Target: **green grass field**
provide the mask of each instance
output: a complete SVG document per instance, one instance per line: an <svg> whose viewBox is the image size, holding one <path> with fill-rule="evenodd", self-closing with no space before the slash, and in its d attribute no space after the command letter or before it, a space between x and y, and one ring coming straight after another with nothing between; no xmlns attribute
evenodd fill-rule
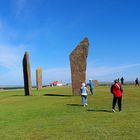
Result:
<svg viewBox="0 0 140 140"><path fill-rule="evenodd" d="M34 96L24 96L24 91L22 90L0 91L0 140L140 140L140 87L130 86L124 86L123 105L122 112L111 112L112 96L110 92L110 87L106 86L102 86L100 87L95 87L95 92L94 96L88 96L88 107L84 108L81 104L81 96L72 96L71 89L70 87L49 87L45 88L41 91L33 90Z"/></svg>

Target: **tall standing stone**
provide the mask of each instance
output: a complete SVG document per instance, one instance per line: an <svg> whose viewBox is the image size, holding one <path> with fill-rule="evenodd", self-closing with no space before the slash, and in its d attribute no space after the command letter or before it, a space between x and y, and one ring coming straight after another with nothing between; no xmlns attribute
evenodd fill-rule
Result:
<svg viewBox="0 0 140 140"><path fill-rule="evenodd" d="M86 66L87 62L88 50L89 43L88 38L84 38L80 43L72 52L70 55L71 72L72 85L72 89L73 95L80 95L80 91L81 83L84 82L85 82L86 78Z"/></svg>
<svg viewBox="0 0 140 140"><path fill-rule="evenodd" d="M37 70L36 68L36 84L37 90L41 90L42 88L42 68L38 68Z"/></svg>
<svg viewBox="0 0 140 140"><path fill-rule="evenodd" d="M25 96L33 95L32 94L32 90L31 79L30 64L29 60L29 56L28 52L25 52L23 60L23 72L24 82L24 86Z"/></svg>

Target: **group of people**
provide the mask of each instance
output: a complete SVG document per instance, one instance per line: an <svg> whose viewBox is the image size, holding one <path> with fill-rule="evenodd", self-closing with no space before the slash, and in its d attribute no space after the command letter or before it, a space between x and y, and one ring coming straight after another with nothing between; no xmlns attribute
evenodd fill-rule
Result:
<svg viewBox="0 0 140 140"><path fill-rule="evenodd" d="M111 86L110 90L113 96L112 105L112 111L115 112L115 108L117 101L118 103L118 107L120 112L122 109L122 99L123 91L122 87L124 84L124 79L122 76L120 80L121 82L120 84L119 79L114 80L114 84ZM80 90L82 99L82 104L84 107L88 105L87 103L87 99L88 91L87 86L91 87L90 88L90 94L93 95L94 91L94 84L92 78L91 80L90 78L89 83L85 84L86 83L82 83ZM135 81L135 86L136 86L138 85L139 87L139 82L137 77Z"/></svg>
<svg viewBox="0 0 140 140"><path fill-rule="evenodd" d="M120 79L121 85L124 85L124 78L122 77L119 79L118 77L118 83ZM139 86L139 81L137 77L135 80L135 86Z"/></svg>
<svg viewBox="0 0 140 140"><path fill-rule="evenodd" d="M120 112L122 109L122 96L123 90L121 85L118 80L117 78L115 81L114 79L114 83L111 87L111 92L113 95L112 107L112 111L115 112L115 108L117 101L118 103L118 107ZM88 105L87 103L87 99L88 91L87 86L91 87L90 88L90 92L92 96L94 92L93 90L94 88L94 84L92 80L91 81L90 79L88 84L82 83L82 85L80 89L81 93L82 101L82 103L84 107Z"/></svg>

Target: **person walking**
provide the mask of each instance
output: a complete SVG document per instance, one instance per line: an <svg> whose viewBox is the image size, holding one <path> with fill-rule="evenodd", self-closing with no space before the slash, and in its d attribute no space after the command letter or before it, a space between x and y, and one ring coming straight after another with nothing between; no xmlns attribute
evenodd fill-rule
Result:
<svg viewBox="0 0 140 140"><path fill-rule="evenodd" d="M137 77L135 81L135 86L137 86L138 85L139 87L139 82Z"/></svg>
<svg viewBox="0 0 140 140"><path fill-rule="evenodd" d="M124 85L124 78L122 76L120 80L121 80L121 85Z"/></svg>
<svg viewBox="0 0 140 140"><path fill-rule="evenodd" d="M93 95L94 91L94 84L92 79L91 79L88 81L90 82L85 85L90 87L90 94Z"/></svg>
<svg viewBox="0 0 140 140"><path fill-rule="evenodd" d="M111 87L111 92L113 95L112 107L112 111L115 112L115 108L117 101L118 103L118 107L120 112L122 109L122 96L123 90L119 82L117 81L119 80L114 80L114 83Z"/></svg>
<svg viewBox="0 0 140 140"><path fill-rule="evenodd" d="M85 85L87 84L83 83L82 84L82 85L80 89L82 101L82 104L84 107L88 105L87 103L87 99L88 91L86 86Z"/></svg>

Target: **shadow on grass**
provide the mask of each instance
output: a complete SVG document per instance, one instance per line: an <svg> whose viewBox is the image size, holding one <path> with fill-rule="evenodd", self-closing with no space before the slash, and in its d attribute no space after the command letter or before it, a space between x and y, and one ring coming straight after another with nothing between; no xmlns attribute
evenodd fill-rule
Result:
<svg viewBox="0 0 140 140"><path fill-rule="evenodd" d="M105 112L112 113L112 111L104 109L96 109L98 110L94 109L87 109L87 111L100 112Z"/></svg>
<svg viewBox="0 0 140 140"><path fill-rule="evenodd" d="M80 104L67 104L65 105L72 106L83 106Z"/></svg>
<svg viewBox="0 0 140 140"><path fill-rule="evenodd" d="M52 96L65 97L71 97L73 95L66 95L62 94L64 95L60 94L44 94L44 96Z"/></svg>
<svg viewBox="0 0 140 140"><path fill-rule="evenodd" d="M26 96L24 95L11 95L14 96L18 96L16 97L21 96Z"/></svg>

